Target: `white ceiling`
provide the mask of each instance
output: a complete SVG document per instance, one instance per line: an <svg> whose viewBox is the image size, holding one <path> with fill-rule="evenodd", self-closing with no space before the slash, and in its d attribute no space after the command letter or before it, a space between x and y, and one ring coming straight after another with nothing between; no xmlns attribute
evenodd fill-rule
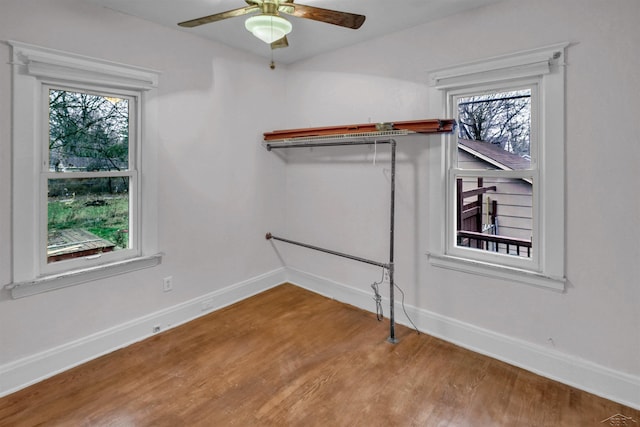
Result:
<svg viewBox="0 0 640 427"><path fill-rule="evenodd" d="M353 30L315 21L284 15L293 25L293 31L288 37L290 47L275 50L272 55L276 61L282 63L292 63L328 51L384 35L467 10L498 2L502 0L300 0L301 4L366 15L366 21L359 30ZM85 0L85 1L167 26L176 30L192 33L246 51L269 58L272 54L269 46L257 39L244 28L245 17L237 17L204 25L189 29L178 27L176 23L246 6L244 0Z"/></svg>

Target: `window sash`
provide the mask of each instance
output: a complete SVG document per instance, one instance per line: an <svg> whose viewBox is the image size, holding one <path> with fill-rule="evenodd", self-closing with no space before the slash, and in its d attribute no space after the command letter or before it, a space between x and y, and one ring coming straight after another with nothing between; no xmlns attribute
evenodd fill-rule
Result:
<svg viewBox="0 0 640 427"><path fill-rule="evenodd" d="M530 141L530 154L531 160L529 169L521 169L524 170L536 170L538 167L539 151L540 125L540 95L539 93L541 82L539 78L526 78L515 80L494 82L481 85L479 84L472 87L458 88L446 90L446 113L447 117L457 117L457 100L460 98L496 92L511 91L521 89L531 89L531 118ZM447 159L447 169L455 168L458 163L458 133L454 132L448 146L449 150Z"/></svg>
<svg viewBox="0 0 640 427"><path fill-rule="evenodd" d="M126 259L141 255L140 249L139 214L139 198L134 189L138 187L139 178L137 173L133 171L127 171L112 175L106 177L127 177L129 181L129 227L128 225L130 247L116 251L76 258L49 263L47 251L48 239L48 181L53 174L47 173L42 175L41 183L40 220L39 243L38 247L40 271L45 275L58 273L68 270L83 269L92 266ZM91 178L81 173L66 173L63 178L57 173L53 178L62 180Z"/></svg>
<svg viewBox="0 0 640 427"><path fill-rule="evenodd" d="M500 265L533 271L540 272L540 250L539 218L541 214L537 200L539 200L539 172L535 170L523 170L511 171L489 170L449 169L447 184L447 193L445 253L457 257L481 261L491 264ZM487 250L479 250L467 248L457 244L457 193L456 178L499 178L519 179L531 181L532 187L532 224L531 237L532 243L531 254L530 258L523 258L493 253Z"/></svg>

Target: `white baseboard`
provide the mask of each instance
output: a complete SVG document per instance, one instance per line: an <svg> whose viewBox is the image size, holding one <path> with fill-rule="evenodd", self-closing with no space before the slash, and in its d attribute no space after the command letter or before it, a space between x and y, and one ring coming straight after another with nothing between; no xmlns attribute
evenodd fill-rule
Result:
<svg viewBox="0 0 640 427"><path fill-rule="evenodd" d="M159 325L164 330L174 327L283 283L288 282L322 295L370 311L375 311L373 294L315 275L291 268L281 268L180 304L125 323L109 329L34 355L0 366L0 397L4 396L61 372L153 335L153 327ZM586 360L488 330L405 304L405 309L420 331L482 354L631 407L640 409L640 377L613 370ZM398 296L395 306L396 323L411 326L404 313ZM385 314L388 313L389 300L385 298Z"/></svg>
<svg viewBox="0 0 640 427"><path fill-rule="evenodd" d="M591 393L636 409L640 409L640 377L617 371L580 358L545 347L504 335L412 306L405 305L406 311L420 331L468 349ZM376 310L372 292L365 292L325 278L291 268L287 268L287 280L291 283L325 296L370 311ZM402 308L400 295L396 295L395 314L397 323L412 327ZM389 298L383 298L385 315L388 314Z"/></svg>
<svg viewBox="0 0 640 427"><path fill-rule="evenodd" d="M0 366L0 398L11 393L93 359L149 337L154 334L153 330L155 326L160 326L160 332L195 319L210 312L227 306L278 285L286 281L286 272L284 268L275 270L154 313L135 319L114 327L66 344Z"/></svg>

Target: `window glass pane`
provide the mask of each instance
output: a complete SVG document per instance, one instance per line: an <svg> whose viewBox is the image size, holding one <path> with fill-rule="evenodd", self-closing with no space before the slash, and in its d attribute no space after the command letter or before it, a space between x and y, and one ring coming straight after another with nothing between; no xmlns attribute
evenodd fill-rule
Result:
<svg viewBox="0 0 640 427"><path fill-rule="evenodd" d="M491 92L472 96L465 96L457 98L459 143L458 148L458 168L471 169L491 169L514 170L528 169L530 165L531 107L531 89L524 90Z"/></svg>
<svg viewBox="0 0 640 427"><path fill-rule="evenodd" d="M130 210L129 205L129 177L108 177L102 178L68 179L48 179L48 198L47 259L48 263L67 259L130 248L129 227Z"/></svg>
<svg viewBox="0 0 640 427"><path fill-rule="evenodd" d="M457 177L456 182L456 245L460 247L466 247L482 251L487 251L526 258L530 258L532 253L532 242L531 238L533 225L532 214L532 179L526 179L491 177Z"/></svg>
<svg viewBox="0 0 640 427"><path fill-rule="evenodd" d="M56 89L50 89L49 94L49 171L56 172L100 171L127 170L129 161L129 99Z"/></svg>

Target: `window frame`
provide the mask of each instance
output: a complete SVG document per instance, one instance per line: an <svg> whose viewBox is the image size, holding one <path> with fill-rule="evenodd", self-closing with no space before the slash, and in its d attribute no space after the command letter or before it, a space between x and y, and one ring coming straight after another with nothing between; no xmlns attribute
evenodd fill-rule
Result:
<svg viewBox="0 0 640 427"><path fill-rule="evenodd" d="M41 172L40 193L40 238L39 248L40 270L44 275L85 268L90 266L132 258L140 255L139 236L140 216L139 218L140 194L139 176L140 170L139 160L140 134L140 93L135 91L116 90L89 85L77 85L73 87L66 85L46 83L42 82L42 98L44 113L42 122L43 130L42 146L43 159ZM48 226L48 179L79 179L116 177L120 176L129 178L129 230L130 234L129 239L130 247L112 252L48 263L47 258ZM49 93L52 89L87 93L103 96L115 95L129 100L129 112L128 167L126 171L107 171L87 172L83 171L63 172L51 172L49 162L49 122L47 118L49 113Z"/></svg>
<svg viewBox="0 0 640 427"><path fill-rule="evenodd" d="M564 249L565 245L564 180L564 116L565 52L568 42L436 70L430 72L429 107L433 114L456 115L454 97L489 89L497 90L530 85L536 88L537 105L532 101L532 127L531 168L517 171L457 169L457 133L442 136L442 145L431 147L429 170L430 216L428 254L431 265L491 277L496 277L563 291L565 283ZM455 177L460 176L485 176L520 177L528 175L532 178L533 251L531 261L459 247L455 239L456 232Z"/></svg>
<svg viewBox="0 0 640 427"><path fill-rule="evenodd" d="M157 151L154 143L157 139L157 110L155 104L159 75L156 71L13 41L7 41L12 48L13 86L12 106L13 110L12 245L12 283L7 286L13 298L18 298L157 265L163 257L157 251L157 190L156 186L157 166ZM129 144L135 151L129 154L135 165L136 171L132 176L137 194L133 215L138 227L134 251L125 250L96 257L55 262L46 265L47 195L49 168L48 143L48 89L51 85L56 88L71 88L88 92L120 94L135 98L135 142Z"/></svg>
<svg viewBox="0 0 640 427"><path fill-rule="evenodd" d="M449 138L447 146L448 167L447 186L447 203L446 228L448 233L453 234L445 242L445 253L461 258L468 258L484 262L535 271L540 271L539 246L540 234L538 218L541 213L538 188L539 172L538 167L539 125L539 95L540 79L525 78L506 82L495 82L488 85L473 85L471 92L469 87L446 90L446 105L447 117L457 117L457 98L469 96L473 93L510 91L517 87L531 89L531 122L530 151L531 161L529 169L509 170L500 170L466 169L457 167L458 161L458 132L454 132ZM456 181L458 177L506 178L513 179L531 179L532 191L532 240L533 244L531 257L527 259L459 246L456 242L456 220L457 212Z"/></svg>

